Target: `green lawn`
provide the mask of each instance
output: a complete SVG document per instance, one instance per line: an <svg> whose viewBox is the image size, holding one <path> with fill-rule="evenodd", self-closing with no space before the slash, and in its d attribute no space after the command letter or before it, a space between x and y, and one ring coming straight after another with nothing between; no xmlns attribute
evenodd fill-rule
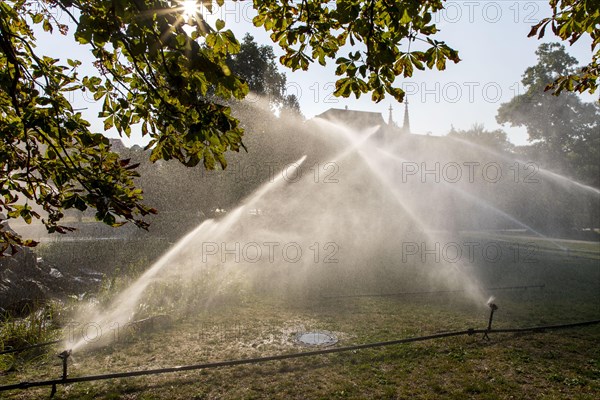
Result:
<svg viewBox="0 0 600 400"><path fill-rule="evenodd" d="M391 399L490 398L595 399L600 391L600 325L590 327L522 334L492 334L488 342L479 335L440 339L424 342L251 365L59 386L56 399L102 398L149 399L235 399L272 398L281 399L380 398ZM324 298L318 295L298 298L289 295L241 290L237 293L223 293L207 302L189 303L187 308L176 302L161 311L169 316L153 326L127 327L102 333L111 336L110 344L99 348L87 347L75 352L70 361L70 377L290 353L313 349L296 343L295 338L300 331L323 330L335 333L339 339L336 347L488 326L489 307L475 303L461 292L369 297ZM543 284L542 288L490 291L499 307L494 318L494 327L516 327L575 322L600 318L600 267L596 254L560 257L553 253L540 251L533 264L529 258L500 263L477 260L482 285L488 287L535 284ZM0 379L1 384L58 378L61 374L60 360L55 356L64 346L26 361L20 361ZM50 395L50 387L1 393L5 397L15 399L36 399ZM167 294L156 289L154 296Z"/></svg>

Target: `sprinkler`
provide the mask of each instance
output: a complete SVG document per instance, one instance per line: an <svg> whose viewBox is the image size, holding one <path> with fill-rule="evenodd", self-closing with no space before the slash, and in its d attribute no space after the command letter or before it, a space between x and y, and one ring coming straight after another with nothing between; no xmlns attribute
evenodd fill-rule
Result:
<svg viewBox="0 0 600 400"><path fill-rule="evenodd" d="M483 338L489 340L488 333L491 331L492 327L493 317L494 313L498 308L498 306L494 303L491 302L487 304L490 308L491 309L489 319L488 326Z"/></svg>
<svg viewBox="0 0 600 400"><path fill-rule="evenodd" d="M68 359L73 351L70 349L64 351L57 356L62 359L63 370L62 377L63 380L67 379L68 371Z"/></svg>
<svg viewBox="0 0 600 400"><path fill-rule="evenodd" d="M68 375L68 359L73 351L71 349L63 351L59 355L58 353L58 357L62 359L63 372L62 373L62 380L66 380ZM53 398L57 391L56 383L53 383L50 395L50 398Z"/></svg>

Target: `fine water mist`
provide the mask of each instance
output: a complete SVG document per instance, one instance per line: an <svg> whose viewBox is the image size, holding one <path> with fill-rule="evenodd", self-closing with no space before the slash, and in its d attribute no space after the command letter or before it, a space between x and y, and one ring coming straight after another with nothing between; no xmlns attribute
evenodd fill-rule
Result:
<svg viewBox="0 0 600 400"><path fill-rule="evenodd" d="M148 286L160 280L163 269L172 267L177 270L182 278L184 273L196 268L198 266L190 265L187 271L182 271L181 266L189 257L188 252L198 245L210 240L219 239L236 227L236 224L240 222L240 217L252 207L264 196L279 185L285 182L284 175L279 175L271 182L266 183L239 207L231 212L224 218L218 221L210 219L203 222L196 228L182 238L131 285L119 294L106 310L100 311L95 311L92 321L106 331L110 326L123 325L132 319L143 295ZM74 351L88 342L83 338L73 346ZM307 157L303 156L293 164L299 168ZM172 274L174 271L167 271L167 275Z"/></svg>
<svg viewBox="0 0 600 400"><path fill-rule="evenodd" d="M408 292L451 292L477 310L485 310L494 289L506 285L542 283L546 271L533 264L525 269L520 261L529 254L518 253L507 238L516 232L545 240L547 235L536 230L545 217L529 218L523 201L535 193L553 193L554 187L549 183L529 184L508 175L514 160L454 140L414 135L401 135L380 125L357 130L337 121L316 118L308 122L283 121L279 143L308 155L269 167L269 178L236 208L220 218L205 220L184 236L107 306L96 304L83 307L76 320L93 322L104 330L158 314L181 318L202 312L210 313L224 303L231 309L261 297L297 307L327 298L378 295ZM72 348L78 350L90 343L82 337ZM551 248L566 250L561 245L550 240ZM581 187L587 194L597 197L597 193ZM541 177L556 178L550 173L544 172ZM545 212L559 212L549 207Z"/></svg>

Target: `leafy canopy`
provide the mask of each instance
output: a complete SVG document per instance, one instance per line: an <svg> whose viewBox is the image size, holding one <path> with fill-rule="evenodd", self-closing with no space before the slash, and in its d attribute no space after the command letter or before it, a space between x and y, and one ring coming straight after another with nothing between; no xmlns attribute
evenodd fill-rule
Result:
<svg viewBox="0 0 600 400"><path fill-rule="evenodd" d="M600 1L596 0L550 0L549 4L552 8L552 16L541 20L538 24L534 25L529 33L529 37L537 35L540 40L545 34L546 29L549 24L553 32L564 41L568 41L571 45L584 36L589 36L592 41L591 46L592 58L589 64L576 71L566 74L561 74L546 85L546 90L551 90L558 95L562 90L594 93L597 88L597 83L600 71Z"/></svg>
<svg viewBox="0 0 600 400"><path fill-rule="evenodd" d="M0 171L0 211L5 211L8 218L22 217L27 223L40 216L32 204L40 205L47 215L43 220L49 231L66 232L69 228L59 224L65 209L97 209L96 218L113 226L130 220L143 227L147 224L140 217L156 211L142 204L142 192L134 186L135 167L110 150L109 141L101 134L89 131L90 125L66 98L72 91L85 91L102 105L101 117L107 130L114 126L120 134L130 135L133 125L140 124L142 133L151 137L151 160L176 159L191 167L202 161L207 168L214 168L216 162L226 167L224 153L228 150L240 150L242 132L229 109L213 99L243 98L248 90L246 83L232 74L225 62L226 55L237 51L240 47L230 30L208 30L201 20L192 20L193 31L186 33L180 8L175 2L153 1L21 1L0 3L0 114ZM68 16L75 27L74 40L91 48L98 74L80 77L81 61L69 59L66 63L46 56L36 48L35 24L47 32L68 33L69 28L54 17L56 7ZM0 232L0 252L17 244L34 245L3 228Z"/></svg>
<svg viewBox="0 0 600 400"><path fill-rule="evenodd" d="M334 59L337 66L336 75L341 76L336 83L335 96L349 97L353 93L357 98L362 94L371 92L373 102L383 100L386 92L399 101L403 100L404 92L393 84L397 76L411 77L415 69L445 69L447 61L459 62L458 53L443 42L431 38L438 30L432 19L433 13L442 9L443 1L387 1L383 0L361 1L354 0L331 2L327 0L307 0L300 2L284 2L269 0L255 0L254 5L259 15L253 19L256 26L263 26L266 31L272 32L270 37L286 52L279 61L293 70L301 69L306 70L314 60L325 66L328 58ZM345 57L337 57L347 43L352 47Z"/></svg>
<svg viewBox="0 0 600 400"><path fill-rule="evenodd" d="M142 134L150 137L151 161L175 159L190 167L202 162L205 168L226 167L225 152L242 148L242 132L225 101L231 99L242 99L248 92L248 83L230 70L226 60L239 51L240 45L223 20L217 20L214 29L200 16L184 16L182 3L177 1L105 0L91 2L74 0L19 1L0 3L0 67L1 143L0 211L5 211L7 218L22 218L28 223L34 218L42 218L49 231L65 232L71 228L60 225L65 208L97 209L96 218L112 226L132 221L144 228L143 216L156 211L142 204L142 193L134 186L135 166L112 151L108 140L99 133L90 131L90 125L72 105L67 96L70 92L85 91L103 105L100 115L105 129L116 128L119 134L130 136L133 125L140 125ZM313 59L324 65L327 58L335 58L343 45L362 43L364 47L337 59L339 79L336 94L346 96L373 91L373 100L380 101L386 91L401 101L404 93L393 85L396 75L411 76L415 68L445 68L446 60L459 61L457 53L442 42L429 39L437 30L432 21L432 12L442 9L442 1L406 2L373 1L369 2L308 0L299 3L256 0L253 5L258 12L254 24L265 28L286 52L281 61L293 69L306 69ZM47 56L36 47L35 26L65 35L74 27L73 37L78 42L91 48L97 73L90 76L80 76L81 61L69 59L65 62ZM0 232L0 252L13 245L34 245L3 228ZM410 51L410 43L420 39L430 47L425 51ZM57 8L70 18L68 25L54 18ZM45 211L44 218L34 209L36 204ZM212 10L213 1L203 0L203 5ZM409 45L401 51L402 41Z"/></svg>
<svg viewBox="0 0 600 400"><path fill-rule="evenodd" d="M150 137L151 161L176 159L188 167L202 163L205 168L226 167L225 152L243 149L242 132L228 105L231 100L244 98L249 89L247 81L228 66L227 61L240 50L240 44L222 20L217 20L212 28L199 13L191 15L183 2L174 0L18 0L0 2L0 212L6 212L6 218L22 218L28 223L34 218L41 218L50 231L64 232L71 229L60 224L66 208L95 209L97 219L113 226L132 221L144 228L143 216L156 211L142 204L142 192L135 187L136 165L119 158L102 134L90 131L90 125L67 98L70 92L84 91L102 105L101 116L105 129L115 128L121 135L129 136L136 124L143 135ZM264 28L285 53L279 61L293 70L307 69L312 62L335 62L337 79L335 95L345 97L370 93L373 101L381 101L387 93L401 102L405 93L396 84L396 77L411 77L416 69L445 69L448 61L459 62L458 52L434 37L438 30L431 16L443 8L443 0L407 1L373 0L305 0L299 1L253 0L255 26ZM36 47L36 29L73 36L74 40L92 50L96 73L82 77L83 66L79 60L60 60L52 58ZM592 1L553 2L555 7L576 22L562 33L575 36L590 33L597 45L597 12ZM0 254L11 245L33 245L2 226L0 216ZM207 10L224 5L224 0L200 0ZM55 17L56 9L69 18L66 24Z"/></svg>

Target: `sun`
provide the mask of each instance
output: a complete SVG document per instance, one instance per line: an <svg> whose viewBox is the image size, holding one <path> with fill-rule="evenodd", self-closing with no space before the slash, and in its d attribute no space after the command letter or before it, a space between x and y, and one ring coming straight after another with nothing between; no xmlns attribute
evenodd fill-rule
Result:
<svg viewBox="0 0 600 400"><path fill-rule="evenodd" d="M187 18L193 18L198 14L199 10L199 5L197 1L195 0L185 0L180 2L182 11L184 16Z"/></svg>

